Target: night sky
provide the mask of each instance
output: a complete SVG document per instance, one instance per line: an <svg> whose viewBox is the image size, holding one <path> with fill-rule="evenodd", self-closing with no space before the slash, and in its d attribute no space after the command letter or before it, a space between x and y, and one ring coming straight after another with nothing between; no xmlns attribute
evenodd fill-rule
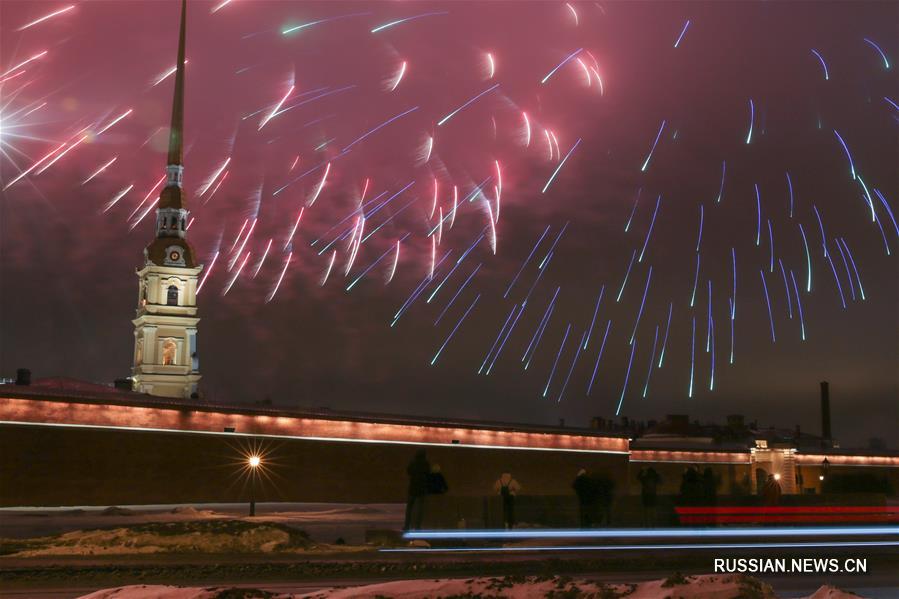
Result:
<svg viewBox="0 0 899 599"><path fill-rule="evenodd" d="M199 297L201 386L210 401L271 400L278 405L512 421L586 425L591 415L660 418L672 412L710 421L731 414L819 434L818 381L830 380L835 436L846 445L865 445L871 436L899 445L899 277L897 273L899 189L899 48L897 3L512 3L191 2L188 6L186 87L185 188L193 218L188 236L209 273ZM3 2L0 8L0 176L4 189L0 206L0 373L27 365L36 377L65 376L107 382L130 373L137 289L136 269L153 234L153 187L163 174L173 77L161 78L176 63L178 11L177 2ZM393 325L395 315L434 267L433 278Z"/></svg>

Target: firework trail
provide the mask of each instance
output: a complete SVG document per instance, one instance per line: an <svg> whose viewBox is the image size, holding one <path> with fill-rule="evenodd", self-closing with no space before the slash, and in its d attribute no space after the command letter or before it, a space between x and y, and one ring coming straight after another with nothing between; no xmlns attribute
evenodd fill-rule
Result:
<svg viewBox="0 0 899 599"><path fill-rule="evenodd" d="M802 79L815 82L808 105L841 107L828 71L866 100L871 109L852 117L823 110L817 117L823 164L816 164L810 140L802 168L773 157L766 144L767 113L785 110L784 99L763 89L739 90L718 104L736 148L700 146L702 131L686 115L649 107L628 116L626 86L614 85L626 65L611 47L595 53L576 46L595 33L588 6L568 3L550 12L565 35L534 44L532 65L505 36L468 37L463 5L448 11L371 17L372 12L320 15L306 21L280 20L259 31L240 31L241 56L224 71L241 78L232 95L254 88L237 102L221 93L215 102L228 109L234 133L223 151L218 132L188 131L190 162L204 169L192 188L191 241L210 259L197 290L202 289L223 254L222 304L243 304L229 293L242 277L258 280L240 291L262 303L295 301L306 278L325 284L336 267L343 270L341 287L366 301L376 292L405 301L391 320L391 327L419 301L412 316L437 326L464 305L468 307L444 339L428 327L418 336L435 364L477 304L500 331L469 325L473 342L462 347L490 348L466 357L462 368L493 376L503 352L522 352L520 362L552 365L541 396L562 401L569 385L579 386L578 368L607 320L586 392L591 395L604 352L610 369L626 369L623 382L606 379L602 393L620 393L616 411L622 412L632 370L649 360L641 396L648 397L653 368L663 368L667 347L682 348L687 332L680 324L691 266L695 266L689 306L692 329L689 398L698 380L695 359L699 271L707 281L706 350L712 391L727 329L715 324L712 288L729 289L730 364L734 364L737 242L750 241L752 194L756 202L756 251L742 250L741 266L760 271L773 343L779 284L769 288L766 279L780 269L790 327L795 317L804 341L806 324L796 275L805 251L807 312L868 307L859 267L871 283L884 280L867 239L851 228L860 197L881 234L888 258L899 226L887 197L896 196L874 139L858 119L867 114L899 124L899 109L894 92L876 88L892 66L874 30L853 32L842 47L805 44L789 49ZM99 13L75 4L11 20L10 35L21 35L26 51L3 64L0 151L10 203L62 180L102 198L89 209L123 235L151 217L164 176L142 198L134 190L150 181L135 175L159 150L163 131L153 110L175 70L138 66L136 94L117 94L101 107L75 87L77 77L59 77L61 32L87 26ZM693 21L681 15L660 28L662 56L652 56L653 65L687 56L708 40L689 32ZM619 255L639 209L644 241L635 243L614 302L602 305L609 269ZM582 189L590 193L590 214L608 223L610 251L595 264L599 241L590 238L591 223L561 212L573 207ZM741 287L741 332L763 333L754 286ZM626 168L646 150L640 171L611 191L600 184L615 159ZM640 305L622 300L635 263L641 265L652 242ZM838 199L797 197L845 181L845 171L826 168L845 159L853 182ZM218 26L237 15L243 3L218 0L199 16ZM652 142L632 126L620 135L610 121L638 123L647 114L665 115ZM628 345L605 351L613 320L633 322ZM444 28L464 45L431 53L422 45ZM675 281L665 320L662 298L648 296L654 269L658 294L661 277ZM832 301L827 285L812 287L813 267L830 269L841 304ZM813 212L824 253L814 265L807 236ZM592 111L605 87L606 75L617 112ZM658 197L645 231L641 201L644 189ZM325 39L333 34L353 58L344 65ZM90 81L91 89L115 90L105 72ZM686 364L669 359L672 380L686 374ZM499 234L514 260L497 257ZM190 67L202 77L210 74L208 61ZM783 228L783 218L795 219L800 235ZM695 173L689 186L670 173ZM529 251L515 249L528 236L536 240ZM837 76L853 67L861 82ZM147 60L160 67L172 64L162 55ZM662 194L671 208L658 219ZM282 80L284 63L298 76ZM577 150L578 164L560 175ZM694 168L685 162L693 153L702 159ZM284 55L263 44L276 39ZM651 347L646 324L656 324ZM765 226L769 249L760 248ZM766 184L764 213L759 191ZM234 243L220 243L224 231ZM367 278L379 285L357 285Z"/></svg>
<svg viewBox="0 0 899 599"><path fill-rule="evenodd" d="M615 413L616 417L620 414L628 384L630 374L636 347L636 343L631 343L631 350L627 368L625 374L624 383L623 381L619 402Z"/></svg>
<svg viewBox="0 0 899 599"><path fill-rule="evenodd" d="M670 302L667 320L664 337L661 350L658 364L657 368L662 368L669 335L671 321L673 309L673 302Z"/></svg>
<svg viewBox="0 0 899 599"><path fill-rule="evenodd" d="M500 84L497 83L476 95L464 103L456 109L449 113L437 122L437 126L442 126L458 113L482 97L498 88Z"/></svg>
<svg viewBox="0 0 899 599"><path fill-rule="evenodd" d="M645 159L642 165L640 171L645 172L649 165L650 161L658 143L664 129L667 121L663 120L650 150Z"/></svg>
<svg viewBox="0 0 899 599"><path fill-rule="evenodd" d="M701 254L697 253L696 258L696 264L694 278L693 288L689 305L691 308L694 307L695 303L696 292L699 278L700 266L700 262Z"/></svg>
<svg viewBox="0 0 899 599"><path fill-rule="evenodd" d="M695 369L695 347L696 325L695 315L691 319L691 354L690 375L688 393L688 398L692 398L693 394L693 389Z"/></svg>
<svg viewBox="0 0 899 599"><path fill-rule="evenodd" d="M431 16L440 16L450 14L446 11L441 11L437 12L430 12L417 15L396 20L380 25L372 29L370 33L376 33L396 26L405 23Z"/></svg>
<svg viewBox="0 0 899 599"><path fill-rule="evenodd" d="M829 74L827 66L824 59L820 53L815 49L811 49L811 53L816 57L820 63L822 67L825 81L829 80Z"/></svg>
<svg viewBox="0 0 899 599"><path fill-rule="evenodd" d="M117 160L118 156L115 156L110 160L102 165L95 171L86 179L80 184L83 185L87 183L103 172Z"/></svg>
<svg viewBox="0 0 899 599"><path fill-rule="evenodd" d="M506 333L494 355L492 360L486 371L486 375L489 375L502 352L515 327L526 308L526 304L523 304L517 314L511 325Z"/></svg>
<svg viewBox="0 0 899 599"><path fill-rule="evenodd" d="M794 193L792 181L791 177L789 172L786 172L786 178L788 186L789 196L789 217L792 219L794 215Z"/></svg>
<svg viewBox="0 0 899 599"><path fill-rule="evenodd" d="M571 325L570 322L567 326L558 351L542 394L545 399L547 395L560 358L563 351L571 330Z"/></svg>
<svg viewBox="0 0 899 599"><path fill-rule="evenodd" d="M589 396L593 387L601 359L602 358L606 342L611 327L612 321L608 320L604 334L600 345L600 349L595 364L587 390L585 395ZM632 348L636 346L632 346Z"/></svg>
<svg viewBox="0 0 899 599"><path fill-rule="evenodd" d="M674 48L678 48L686 32L690 25L691 21L688 19L685 23L677 39L674 44Z"/></svg>
<svg viewBox="0 0 899 599"><path fill-rule="evenodd" d="M885 53L877 43L868 38L864 38L863 41L878 52L883 62L885 69L889 70L891 67L888 59Z"/></svg>
<svg viewBox="0 0 899 599"><path fill-rule="evenodd" d="M650 266L648 271L645 285L640 307L638 312L629 343L633 345L636 334L643 312L652 276L652 266Z"/></svg>
<svg viewBox="0 0 899 599"><path fill-rule="evenodd" d="M596 320L596 319L604 293L605 286L604 283L601 287L596 303L590 325L585 333L583 344L583 349L586 350L588 345L590 336L592 333Z"/></svg>
<svg viewBox="0 0 899 599"><path fill-rule="evenodd" d="M749 104L750 114L748 130L745 142L747 145L751 143L752 136L755 117L755 109L753 100L749 98Z"/></svg>
<svg viewBox="0 0 899 599"><path fill-rule="evenodd" d="M799 316L801 327L801 340L804 341L806 340L806 336L804 319L802 309L801 298L796 284L795 277L791 269L790 274L796 301L797 309Z"/></svg>
<svg viewBox="0 0 899 599"><path fill-rule="evenodd" d="M569 55L561 62L548 73L541 81L542 84L546 84L547 82L559 69L572 60L577 57L578 54L584 50L582 48L573 52Z"/></svg>
<svg viewBox="0 0 899 599"><path fill-rule="evenodd" d="M775 329L774 325L774 321L772 312L770 299L767 285L763 270L759 270L762 283L765 297L767 308L770 325L772 343L776 343Z"/></svg>
<svg viewBox="0 0 899 599"><path fill-rule="evenodd" d="M840 238L840 239L848 257L853 269L859 289L859 293L862 301L866 300L864 289L861 282L860 275L851 251L844 238Z"/></svg>
<svg viewBox="0 0 899 599"><path fill-rule="evenodd" d="M20 32L30 28L44 22L57 16L65 13L75 8L75 5L70 5L68 6L41 17L26 24L15 30Z"/></svg>
<svg viewBox="0 0 899 599"><path fill-rule="evenodd" d="M642 188L639 188L636 196L634 202L632 209L626 223L624 230L626 232L628 232L634 215L636 211L642 191Z"/></svg>
<svg viewBox="0 0 899 599"><path fill-rule="evenodd" d="M557 175L568 159L575 150L582 140L579 137L578 139L558 165L543 188L541 193L545 193L550 186Z"/></svg>
<svg viewBox="0 0 899 599"><path fill-rule="evenodd" d="M540 244L550 230L551 225L547 225L543 232L537 241L520 268L510 283L502 297L507 298L509 293L536 252Z"/></svg>
<svg viewBox="0 0 899 599"><path fill-rule="evenodd" d="M570 367L564 381L557 400L557 404L561 402L563 398L572 374L577 364L578 359L582 351L581 343L585 340L583 334L582 337L581 342L577 345L574 358L573 359Z"/></svg>
<svg viewBox="0 0 899 599"><path fill-rule="evenodd" d="M642 394L643 399L647 397L651 375L655 364L655 355L657 346L659 331L658 325L656 325L655 329L652 349L650 359L649 358L647 373Z"/></svg>
<svg viewBox="0 0 899 599"><path fill-rule="evenodd" d="M482 295L478 294L466 310L446 339L435 354L430 363L433 366L446 346L479 300Z"/></svg>
<svg viewBox="0 0 899 599"><path fill-rule="evenodd" d="M640 257L636 262L643 262L643 254L646 253L646 249L649 244L649 239L652 234L652 230L656 223L656 217L659 212L659 206L662 202L662 197L661 194L656 199L656 205L655 210L652 211L652 220L649 221L649 228L646 232L646 239L643 240L643 249L640 250Z"/></svg>
<svg viewBox="0 0 899 599"><path fill-rule="evenodd" d="M616 303L620 302L622 296L630 274L634 261L636 257L636 250L634 250L623 280L618 294L616 298Z"/></svg>
<svg viewBox="0 0 899 599"><path fill-rule="evenodd" d="M725 182L726 170L726 161L722 161L722 171L720 183L719 190L716 200L716 203L720 203L723 195Z"/></svg>

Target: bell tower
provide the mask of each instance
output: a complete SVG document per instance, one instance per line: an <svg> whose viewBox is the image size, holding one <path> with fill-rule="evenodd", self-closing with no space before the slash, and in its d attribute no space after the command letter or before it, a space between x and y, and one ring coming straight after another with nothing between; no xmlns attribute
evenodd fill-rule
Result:
<svg viewBox="0 0 899 599"><path fill-rule="evenodd" d="M196 300L199 276L203 266L196 263L194 250L186 238L188 217L182 184L183 166L183 120L186 0L182 0L179 43L167 164L167 182L160 195L156 212L155 239L144 249L144 265L136 271L139 281L138 307L133 321L135 342L132 376L134 390L156 396L176 398L188 398L195 396L200 378L197 351L197 325L199 321Z"/></svg>

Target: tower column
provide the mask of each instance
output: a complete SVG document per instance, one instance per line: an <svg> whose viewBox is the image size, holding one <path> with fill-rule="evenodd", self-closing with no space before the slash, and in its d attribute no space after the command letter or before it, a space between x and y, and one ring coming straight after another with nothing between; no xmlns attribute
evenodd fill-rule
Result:
<svg viewBox="0 0 899 599"><path fill-rule="evenodd" d="M139 297L135 320L135 345L132 375L134 390L152 395L186 399L196 396L200 376L197 355L197 325L199 320L196 300L199 276L204 266L197 264L193 248L186 238L188 212L183 191L184 72L186 31L186 0L182 0L180 29L165 187L161 191L156 214L155 238L144 250L144 265L136 272L139 279Z"/></svg>

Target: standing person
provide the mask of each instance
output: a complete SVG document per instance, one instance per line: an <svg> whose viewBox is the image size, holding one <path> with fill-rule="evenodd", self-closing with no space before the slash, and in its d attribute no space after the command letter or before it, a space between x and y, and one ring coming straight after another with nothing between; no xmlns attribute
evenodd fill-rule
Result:
<svg viewBox="0 0 899 599"><path fill-rule="evenodd" d="M782 492L782 491L779 483L773 474L769 474L766 482L762 491L762 502L764 506L778 506Z"/></svg>
<svg viewBox="0 0 899 599"><path fill-rule="evenodd" d="M700 475L697 469L691 465L685 469L682 478L680 491L682 505L697 505L700 501L702 491Z"/></svg>
<svg viewBox="0 0 899 599"><path fill-rule="evenodd" d="M421 528L424 498L428 492L428 485L431 469L424 449L419 449L407 467L407 474L409 479L405 517L404 530L416 530Z"/></svg>
<svg viewBox="0 0 899 599"><path fill-rule="evenodd" d="M596 498L596 488L595 481L588 474L586 470L582 468L578 472L572 484L572 488L577 495L579 508L579 524L581 528L588 528L592 526L593 522L592 514L595 508Z"/></svg>
<svg viewBox="0 0 899 599"><path fill-rule="evenodd" d="M515 524L514 506L515 502L515 496L521 491L521 485L512 476L510 472L503 472L494 485L494 491L502 497L503 519L505 529L512 529Z"/></svg>
<svg viewBox="0 0 899 599"><path fill-rule="evenodd" d="M660 481L660 477L653 467L649 467L640 471L638 475L638 479L641 485L641 502L643 510L643 522L644 526L649 527L654 526L656 522L657 492L657 488Z"/></svg>
<svg viewBox="0 0 899 599"><path fill-rule="evenodd" d="M712 469L710 467L706 467L702 474L702 480L703 498L706 506L714 506L717 502L717 488L718 480Z"/></svg>
<svg viewBox="0 0 899 599"><path fill-rule="evenodd" d="M428 494L445 494L448 490L448 485L446 480L441 471L441 468L439 464L432 464L428 478Z"/></svg>
<svg viewBox="0 0 899 599"><path fill-rule="evenodd" d="M596 496L595 503L598 508L598 513L597 524L601 524L605 523L607 526L611 526L611 510L614 499L614 481L606 476L596 476L593 481L596 491Z"/></svg>

